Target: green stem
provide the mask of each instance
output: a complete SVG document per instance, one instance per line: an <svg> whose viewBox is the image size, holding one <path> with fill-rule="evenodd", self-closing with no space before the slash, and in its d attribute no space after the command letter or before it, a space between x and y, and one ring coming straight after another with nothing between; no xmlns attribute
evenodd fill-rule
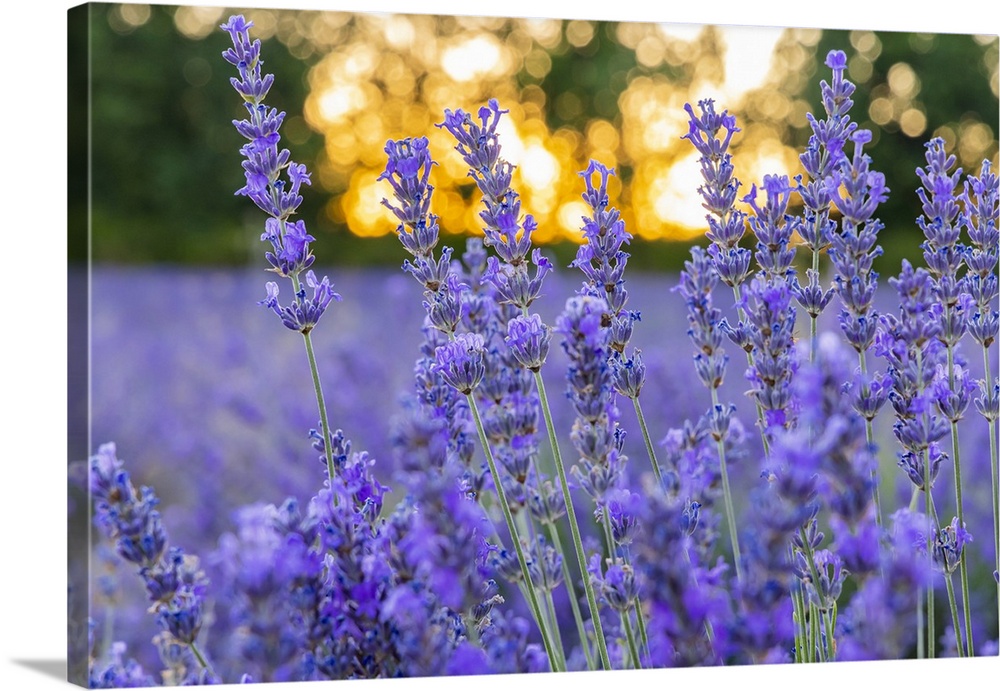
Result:
<svg viewBox="0 0 1000 691"><path fill-rule="evenodd" d="M548 609L549 621L551 625L551 630L554 634L555 642L554 640L555 649L559 658L561 669L566 670L566 657L558 621L557 614L551 590L545 590L545 596L546 604Z"/></svg>
<svg viewBox="0 0 1000 691"><path fill-rule="evenodd" d="M553 671L559 671L549 634L537 599L535 590L510 508L483 425L475 398L471 393L467 393L466 398L475 423L483 450L486 457L491 475L510 536L515 548L530 605L540 631L545 649Z"/></svg>
<svg viewBox="0 0 1000 691"><path fill-rule="evenodd" d="M322 427L325 454L329 479L332 481L336 473L333 460L332 445L332 437L329 424L326 405L311 338L311 331L302 331L318 408ZM289 277L292 283L295 298L297 302L301 286L297 273L292 273ZM280 236L284 238L286 225L283 218L280 222ZM271 190L272 197L276 199L277 192L272 185ZM336 495L333 501L337 502Z"/></svg>
<svg viewBox="0 0 1000 691"><path fill-rule="evenodd" d="M647 426L638 397L638 395L632 399L640 427L658 486L662 487L662 476L648 430Z"/></svg>
<svg viewBox="0 0 1000 691"><path fill-rule="evenodd" d="M336 473L334 465L332 449L332 438L329 425L326 406L310 333L306 331L303 336L310 367L321 422L323 429L324 447L329 478L333 480Z"/></svg>
<svg viewBox="0 0 1000 691"><path fill-rule="evenodd" d="M621 617L623 628L625 632L630 655L635 669L641 669L640 658L635 637L628 612L621 612Z"/></svg>
<svg viewBox="0 0 1000 691"><path fill-rule="evenodd" d="M811 631L812 640L810 642L811 647L820 651L820 661L826 661L827 657L821 644L819 632L819 624L820 612L817 606L811 603L809 604ZM799 532L803 545L803 549L809 568L810 575L815 588L820 582L818 570L815 564L815 556L811 545L808 541L806 532L804 527L800 527ZM833 645L829 641L827 645Z"/></svg>
<svg viewBox="0 0 1000 691"><path fill-rule="evenodd" d="M735 514L729 480L727 466L724 441L720 438L716 440L717 451L719 460L725 510L732 549L736 576L739 583L743 582L741 551L739 545ZM711 389L713 409L719 405L717 389Z"/></svg>
<svg viewBox="0 0 1000 691"><path fill-rule="evenodd" d="M819 611L815 604L809 603L811 646L814 650L814 658L821 662L825 662L826 658L823 646L820 643L820 620Z"/></svg>
<svg viewBox="0 0 1000 691"><path fill-rule="evenodd" d="M636 620L642 646L648 657L649 652L647 628L646 629L645 618L642 610L641 599L637 596L634 602L634 606L636 614ZM706 622L709 627L712 625L708 622ZM710 636L711 641L711 633Z"/></svg>
<svg viewBox="0 0 1000 691"><path fill-rule="evenodd" d="M878 465L877 456L874 460L876 461L871 470L872 489L873 503L874 501L877 527L882 528L882 516L880 496ZM875 447L874 440L872 421L866 418L865 422L866 438L867 447L873 451L873 456ZM868 372L866 358L866 352L862 349L859 353L859 363L863 380L867 382Z"/></svg>
<svg viewBox="0 0 1000 691"><path fill-rule="evenodd" d="M817 329L818 315L810 315L810 363L815 363L816 356L818 345ZM812 250L812 268L818 278L819 272L819 253L815 247ZM817 216L817 224L820 222Z"/></svg>
<svg viewBox="0 0 1000 691"><path fill-rule="evenodd" d="M945 573L944 576L948 593L950 612L952 617L954 630L956 638L956 646L959 656L963 657L963 650L962 629L960 625L960 619L953 586L951 574ZM940 532L940 521L937 512L935 503L932 496L931 504L933 528Z"/></svg>
<svg viewBox="0 0 1000 691"><path fill-rule="evenodd" d="M194 656L202 668L204 669L214 676L214 672L208 663L196 644L192 641L188 645Z"/></svg>
<svg viewBox="0 0 1000 691"><path fill-rule="evenodd" d="M574 547L587 598L592 620L594 625L599 654L604 669L611 670L611 665L594 590L587 571L586 558L566 473L558 443L543 380L539 372L534 372L536 385L560 484L564 499Z"/></svg>
<svg viewBox="0 0 1000 691"><path fill-rule="evenodd" d="M928 523L925 546L927 555L929 572L933 575L932 532L932 501L930 476L929 449L923 448L922 455L924 474L924 495L925 513ZM935 658L935 631L934 592L933 581L926 590L927 610L927 654L929 658ZM918 346L916 353L916 360L917 372L923 372L922 350ZM918 386L918 394L922 396L924 387L921 382ZM922 380L918 376L918 382Z"/></svg>
<svg viewBox="0 0 1000 691"><path fill-rule="evenodd" d="M828 611L824 611L821 615L823 619L826 639L825 643L826 647L826 659L831 660L835 659L836 644L834 634L834 622L832 617L832 613Z"/></svg>
<svg viewBox="0 0 1000 691"><path fill-rule="evenodd" d="M550 591L543 586L536 588L536 597L546 604L546 608L543 613L546 617L546 625L550 633L554 649L560 663L564 670L566 657L560 633L556 614ZM520 510L515 516L515 520L519 521L521 533L528 536L528 545L535 545L535 557L539 565L544 564L544 554L541 543L536 537L536 531L533 518L528 511Z"/></svg>
<svg viewBox="0 0 1000 691"><path fill-rule="evenodd" d="M800 593L794 590L791 593L793 605L793 620L795 655L795 662L801 663L805 662L804 614L801 602Z"/></svg>
<svg viewBox="0 0 1000 691"><path fill-rule="evenodd" d="M925 599L920 589L918 589L917 608L917 621L916 625L917 633L917 659L924 659L927 657L926 652L924 634L924 607Z"/></svg>
<svg viewBox="0 0 1000 691"><path fill-rule="evenodd" d="M754 400L758 424L760 431L765 457L769 457L769 444L766 432L763 409L756 397ZM747 317L742 307L739 306L743 301L741 286L733 285L734 298L737 306L738 317L741 322L746 321ZM750 353L746 351L746 356L748 368L753 368L753 363L752 358Z"/></svg>
<svg viewBox="0 0 1000 691"><path fill-rule="evenodd" d="M927 651L928 657L932 659L935 657L936 637L935 610L934 612L935 603L933 581L926 590L927 607ZM931 535L932 528L930 524L931 504L930 492L925 489L925 506L928 517L928 522L926 548L929 564L929 568L933 574ZM928 464L927 453L925 450L924 455L925 470Z"/></svg>
<svg viewBox="0 0 1000 691"><path fill-rule="evenodd" d="M1000 573L1000 478L998 478L998 464L997 429L995 420L987 420L988 424L990 451L993 513L994 544L997 573ZM987 348L983 347L984 370L985 376L984 382L986 387L990 386L992 378L991 371L991 365ZM996 582L998 601L1000 603L1000 582Z"/></svg>
<svg viewBox="0 0 1000 691"><path fill-rule="evenodd" d="M962 646L960 624L958 614L958 608L956 600L955 591L951 574L945 574L946 588L950 606L953 624L956 635L956 646L959 657L967 656Z"/></svg>
<svg viewBox="0 0 1000 691"><path fill-rule="evenodd" d="M970 599L966 550L963 548L960 554L959 568L962 593L962 605L965 617L965 635L967 656L973 656L972 620L970 606ZM958 522L961 529L965 527L963 500L963 493L959 442L957 421L951 421L951 435L955 474L955 492ZM954 391L954 345L949 345L947 349L947 356L949 380L949 388ZM956 626L956 636L958 636L958 630Z"/></svg>
<svg viewBox="0 0 1000 691"><path fill-rule="evenodd" d="M568 560L563 558L561 562L563 577L577 629L578 635L587 660L589 670L597 669L594 661L579 605L569 566ZM548 528L554 547L561 556L567 554L562 546L561 539L555 525L549 523Z"/></svg>

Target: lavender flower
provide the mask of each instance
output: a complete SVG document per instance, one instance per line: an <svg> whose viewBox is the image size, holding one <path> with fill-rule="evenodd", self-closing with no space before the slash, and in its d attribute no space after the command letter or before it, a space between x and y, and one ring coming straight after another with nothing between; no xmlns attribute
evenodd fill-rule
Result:
<svg viewBox="0 0 1000 691"><path fill-rule="evenodd" d="M485 373L483 362L484 348L484 342L483 337L477 334L459 334L454 340L437 348L435 352L435 356L437 363L437 370L447 382L461 393L467 395L478 386Z"/></svg>
<svg viewBox="0 0 1000 691"><path fill-rule="evenodd" d="M935 563L948 577L959 568L960 559L966 544L973 541L972 535L960 524L957 516L952 519L950 524L935 530L933 549Z"/></svg>
<svg viewBox="0 0 1000 691"><path fill-rule="evenodd" d="M971 245L965 253L965 263L968 269L963 281L963 290L973 298L975 310L969 325L969 331L985 351L996 341L1000 316L994 306L999 292L997 275L995 271L1000 253L1000 231L997 226L1000 204L1000 184L991 164L988 160L983 162L980 177L970 177L966 180L963 194L964 208L960 218L961 222L967 229Z"/></svg>
<svg viewBox="0 0 1000 691"><path fill-rule="evenodd" d="M803 153L798 157L810 179L804 184L801 177L797 177L797 190L803 199L803 221L799 230L807 247L817 256L819 252L830 244L836 224L828 217L831 199L830 180L846 157L844 149L857 124L851 121L848 113L853 104L851 98L856 86L844 77L846 66L846 55L841 51L835 50L828 53L825 63L833 72L832 84L823 79L820 84L823 106L828 118L820 122L809 112L807 118L813 132Z"/></svg>
<svg viewBox="0 0 1000 691"><path fill-rule="evenodd" d="M239 77L230 78L233 88L243 97L249 118L233 122L238 132L249 141L241 148L246 184L236 193L248 197L269 216L261 240L271 243L272 250L265 253L265 258L277 274L292 281L295 302L284 309L277 304L278 287L273 283L267 283L268 298L260 303L273 310L288 328L308 333L322 315L331 300L341 298L331 290L328 278L318 282L313 273L306 274L308 285L316 290L309 301L304 290L300 290L298 275L313 264L314 258L310 252L308 244L316 239L308 234L303 221L290 222L302 200L300 191L303 184L311 184L309 173L304 165L293 162L287 149L279 149L280 136L278 132L286 114L266 106L264 102L274 79L273 74L262 75L261 44L259 38L251 41L248 30L254 25L241 15L234 15L221 28L229 33L233 46L222 53L224 59L237 68Z"/></svg>
<svg viewBox="0 0 1000 691"><path fill-rule="evenodd" d="M703 178L706 183L697 190L704 200L703 206L710 212L706 217L709 228L706 236L714 243L709 250L719 276L724 283L735 289L745 281L749 273L750 252L738 246L745 230L745 214L735 208L740 182L734 175L731 155L728 151L733 135L741 130L736 125L736 119L726 111L716 114L714 100L706 99L697 103L702 115L697 116L689 103L684 106L689 116L689 132L681 138L688 139L701 155L699 161Z"/></svg>
<svg viewBox="0 0 1000 691"><path fill-rule="evenodd" d="M742 200L749 204L754 213L749 220L750 226L757 239L757 251L755 255L758 264L768 277L788 277L791 272L791 265L794 258L794 250L789 245L793 234L799 226L798 220L786 213L791 191L787 176L768 175L764 177L763 187L767 196L763 209L757 203L757 189L755 184Z"/></svg>
<svg viewBox="0 0 1000 691"><path fill-rule="evenodd" d="M795 311L791 304L791 286L783 277L766 280L758 277L751 282L745 307L750 326L749 341L754 346L750 354L751 365L746 375L751 384L752 395L763 412L762 433L771 434L775 429L791 427L794 423L795 410L792 406L790 389L792 377L796 367L793 339L795 320ZM729 330L730 339L733 332Z"/></svg>
<svg viewBox="0 0 1000 691"><path fill-rule="evenodd" d="M550 328L543 324L541 318L537 313L530 316L516 316L508 322L508 333L505 340L516 360L523 366L533 372L539 371L547 356L551 332Z"/></svg>
<svg viewBox="0 0 1000 691"><path fill-rule="evenodd" d="M94 500L95 520L108 538L115 541L118 553L124 559L138 566L158 622L176 641L196 651L195 643L203 623L203 605L208 583L195 558L176 548L168 549L166 532L162 525L159 512L155 508L159 501L149 487L136 490L116 453L115 444L103 444L90 461L90 490ZM207 662L196 652L202 667L208 669Z"/></svg>
<svg viewBox="0 0 1000 691"><path fill-rule="evenodd" d="M590 567L590 577L602 601L618 613L625 614L631 610L639 594L639 586L634 572L631 566L619 560L607 559L608 568L601 574L600 555L596 554L592 556Z"/></svg>
<svg viewBox="0 0 1000 691"><path fill-rule="evenodd" d="M300 192L302 184L311 184L306 166L290 161L290 151L279 148L279 129L285 114L265 105L264 101L273 82L273 75L261 75L260 40L250 41L249 29L254 25L241 15L233 15L221 28L229 33L233 46L222 54L224 59L237 68L239 78L231 78L232 85L242 97L249 119L233 122L238 132L250 141L241 148L246 185L236 193L248 197L269 216L260 240L270 242L273 251L264 253L274 272L290 281L293 291L293 303L282 307L278 301L279 288L275 282L266 283L267 298L257 303L272 310L287 328L302 333L310 367L323 437L328 448L330 430L325 402L310 333L333 300L341 300L326 276L320 282L310 267L313 262L308 243L315 239L308 234L303 221L289 222L303 200ZM299 278L301 271L307 270L306 285L314 291L309 298ZM335 472L332 459L327 456L327 472L331 478Z"/></svg>
<svg viewBox="0 0 1000 691"><path fill-rule="evenodd" d="M278 302L279 286L273 282L267 282L266 286L268 297L258 303L271 309L282 321L287 328L307 334L312 330L331 302L340 300L341 296L334 292L327 276L320 282L313 271L309 270L306 275L305 285L313 289L312 297L308 298L305 288L301 288L296 292L295 299L290 305L283 306Z"/></svg>
<svg viewBox="0 0 1000 691"><path fill-rule="evenodd" d="M107 659L103 667L99 668L92 664L89 675L89 688L119 688L150 687L155 685L154 679L132 658L126 659L127 647L125 643L120 641L114 643L108 652Z"/></svg>

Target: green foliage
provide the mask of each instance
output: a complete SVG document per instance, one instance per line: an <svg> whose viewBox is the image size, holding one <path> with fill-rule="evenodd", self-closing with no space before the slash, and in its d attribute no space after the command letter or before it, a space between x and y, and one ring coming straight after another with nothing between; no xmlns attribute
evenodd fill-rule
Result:
<svg viewBox="0 0 1000 691"><path fill-rule="evenodd" d="M244 183L238 150L243 141L230 122L246 115L229 83L229 67L220 57L229 39L221 30L201 40L190 40L175 30L173 16L176 8L154 5L148 22L124 35L114 32L107 19L113 5L92 5L90 26L92 110L93 257L95 261L152 261L210 263L237 263L259 253L255 236L239 223L256 209L244 198L233 195ZM266 47L267 68L276 78L270 101L291 115L300 112L308 89L304 76L309 65L290 56L283 44L271 39ZM85 72L74 74L71 64L71 101L75 120L86 120ZM312 162L323 145L321 135L306 131L304 138L295 142L295 157ZM310 221L319 215L322 195L310 195L301 210ZM76 241L70 246L70 260L85 259L86 246ZM86 198L70 198L70 214L85 213ZM77 137L71 137L71 146L82 146Z"/></svg>

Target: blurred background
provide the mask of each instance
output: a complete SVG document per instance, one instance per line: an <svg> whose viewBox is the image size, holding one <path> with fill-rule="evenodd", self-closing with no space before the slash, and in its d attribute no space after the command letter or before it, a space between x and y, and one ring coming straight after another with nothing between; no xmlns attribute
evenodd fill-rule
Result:
<svg viewBox="0 0 1000 691"><path fill-rule="evenodd" d="M686 131L685 103L710 98L737 115L742 131L733 145L737 174L746 189L769 173L798 173L797 151L810 135L805 113L820 112L819 80L830 76L822 61L831 48L847 52L850 79L858 85L852 117L876 135L870 150L876 169L885 172L893 194L878 212L889 229L883 237L906 238L906 243L885 242L884 265L896 267L904 251L919 241L914 208L915 168L923 163L923 142L941 135L966 170L976 170L984 158L998 159L998 40L990 36L442 16L99 4L92 6L93 190L93 259L98 262L234 265L260 263L258 210L232 193L243 185L238 149L242 141L229 122L244 115L228 81L233 69L219 57L229 39L218 27L232 12L243 11L264 43L265 70L277 76L268 103L287 112L282 141L314 174L301 210L322 263L400 265L401 255L388 213L378 202L387 192L375 181L384 164L383 146L388 138L428 136L436 159L434 210L447 234L479 233L478 197L446 132L435 128L446 108L474 111L491 96L511 111L502 134L504 156L518 166L515 187L540 224L536 238L568 261L573 254L583 207L579 174L591 156L618 170L619 180L612 192L636 241L631 265L651 269L677 269L686 253L678 248L704 234L704 214L695 191L699 182L694 148L680 138ZM86 259L86 237L75 236L69 248L71 262ZM85 199L70 198L70 215L85 215Z"/></svg>

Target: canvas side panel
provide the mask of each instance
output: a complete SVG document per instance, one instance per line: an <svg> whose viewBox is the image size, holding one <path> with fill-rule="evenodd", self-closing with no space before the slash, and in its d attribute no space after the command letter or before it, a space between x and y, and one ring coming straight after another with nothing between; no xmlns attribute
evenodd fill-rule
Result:
<svg viewBox="0 0 1000 691"><path fill-rule="evenodd" d="M67 298L68 316L67 409L68 441L68 499L67 532L68 542L67 677L69 682L89 687L88 660L89 656L88 625L90 606L90 528L86 460L89 454L89 222L90 174L90 36L92 5L72 7L68 12L68 179L67 183L68 253Z"/></svg>

